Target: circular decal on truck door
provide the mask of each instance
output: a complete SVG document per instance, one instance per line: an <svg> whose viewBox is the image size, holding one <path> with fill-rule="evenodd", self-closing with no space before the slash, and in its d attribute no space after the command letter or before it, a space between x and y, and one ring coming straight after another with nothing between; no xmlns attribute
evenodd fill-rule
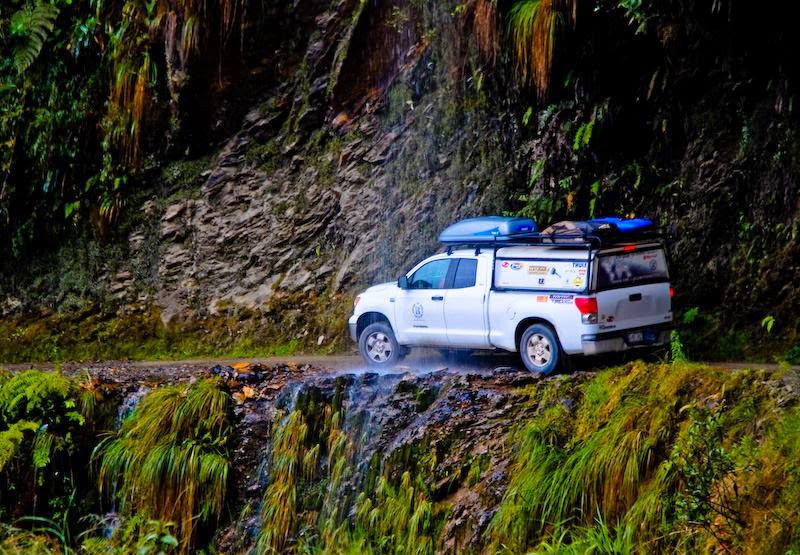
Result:
<svg viewBox="0 0 800 555"><path fill-rule="evenodd" d="M412 307L412 314L415 320L419 320L423 318L424 312L423 306L419 303L415 303Z"/></svg>

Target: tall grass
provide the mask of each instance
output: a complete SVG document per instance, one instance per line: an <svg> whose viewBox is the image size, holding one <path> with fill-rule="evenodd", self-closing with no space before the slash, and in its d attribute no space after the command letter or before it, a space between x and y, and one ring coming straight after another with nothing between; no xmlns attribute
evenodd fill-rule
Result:
<svg viewBox="0 0 800 555"><path fill-rule="evenodd" d="M231 468L229 443L232 435L232 408L230 396L215 379L202 379L193 384L158 388L143 398L138 407L123 423L119 431L110 435L97 446L94 457L99 466L99 484L101 493L118 498L123 513L130 515L141 514L158 521L175 523L182 553L194 548L202 530L206 535L221 515L225 502Z"/></svg>
<svg viewBox="0 0 800 555"><path fill-rule="evenodd" d="M740 533L747 520L739 492L746 472L734 470L734 446L751 436L748 424L763 408L764 393L753 372L736 374L686 363L651 365L636 363L622 370L601 373L583 388L583 402L574 413L556 403L513 434L516 452L509 488L486 534L491 549L521 552L535 546L569 545L572 552L586 541L629 547L632 532L637 548L678 549L689 551L712 545L725 549L742 544ZM745 468L758 458L758 453L751 449L741 449ZM714 425L708 423L709 413L715 415ZM595 546L592 552L608 552Z"/></svg>
<svg viewBox="0 0 800 555"><path fill-rule="evenodd" d="M314 531L310 538L302 538L295 543L294 551L315 550L320 544L335 545L341 540L341 524L347 515L343 511L347 506L351 495L342 491L342 484L351 474L353 466L353 443L342 428L342 394L343 382L339 382L333 398L321 399L316 390L301 392L293 410L288 413L277 413L272 441L272 452L269 474L270 482L263 495L261 515L262 522L257 541L257 550L262 553L285 552L290 540L300 528Z"/></svg>

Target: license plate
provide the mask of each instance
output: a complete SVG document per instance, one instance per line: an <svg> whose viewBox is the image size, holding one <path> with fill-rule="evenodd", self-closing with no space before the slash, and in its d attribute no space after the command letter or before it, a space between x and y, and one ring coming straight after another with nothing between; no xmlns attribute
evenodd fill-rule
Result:
<svg viewBox="0 0 800 555"><path fill-rule="evenodd" d="M639 331L640 332L632 332L627 334L627 341L629 344L640 343L644 340L643 332Z"/></svg>
<svg viewBox="0 0 800 555"><path fill-rule="evenodd" d="M658 338L658 335L656 331L651 329L646 329L641 331L629 332L626 336L627 343L631 345L638 344L651 344L656 342Z"/></svg>

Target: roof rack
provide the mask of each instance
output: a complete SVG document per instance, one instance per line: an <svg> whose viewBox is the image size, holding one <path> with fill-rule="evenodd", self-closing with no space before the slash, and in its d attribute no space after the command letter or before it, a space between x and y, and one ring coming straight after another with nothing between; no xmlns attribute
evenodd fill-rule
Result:
<svg viewBox="0 0 800 555"><path fill-rule="evenodd" d="M486 246L494 247L524 245L556 246L560 248L594 248L660 238L650 220L640 218L626 219L611 217L580 221L559 222L550 226L543 231L538 231L533 220L521 218L508 218L495 216L458 221L447 228L439 235L439 241L449 247L448 252L455 246L481 247Z"/></svg>

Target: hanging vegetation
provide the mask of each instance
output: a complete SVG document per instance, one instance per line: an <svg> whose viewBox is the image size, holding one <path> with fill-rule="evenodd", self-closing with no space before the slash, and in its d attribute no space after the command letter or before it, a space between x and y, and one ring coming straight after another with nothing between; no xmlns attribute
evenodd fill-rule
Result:
<svg viewBox="0 0 800 555"><path fill-rule="evenodd" d="M567 28L575 25L577 12L577 0L519 0L513 6L508 16L508 30L512 46L516 73L520 81L533 86L539 98L544 98L549 91L553 66L554 56L559 39Z"/></svg>
<svg viewBox="0 0 800 555"><path fill-rule="evenodd" d="M215 523L222 514L229 485L231 463L230 445L232 430L230 396L215 379L202 379L193 384L159 388L144 398L136 409L123 423L119 431L108 436L96 449L94 458L98 467L100 490L107 496L120 502L122 512L127 515L141 515L164 523L175 522L175 534L180 540L181 553L192 550L208 525Z"/></svg>

